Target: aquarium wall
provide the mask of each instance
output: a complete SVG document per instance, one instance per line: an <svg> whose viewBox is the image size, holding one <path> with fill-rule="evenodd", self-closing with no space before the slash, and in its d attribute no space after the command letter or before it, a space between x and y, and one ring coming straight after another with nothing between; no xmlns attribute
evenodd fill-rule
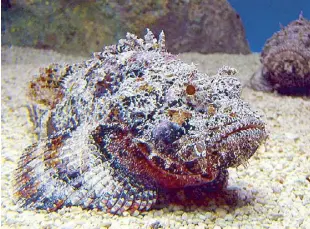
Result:
<svg viewBox="0 0 310 229"><path fill-rule="evenodd" d="M298 16L301 12L305 18L310 18L310 0L299 0L295 1L291 0L265 0L259 1L237 0L229 0L229 2L233 7L241 16L246 33L246 37L249 43L252 52L260 52L265 42L272 34L280 29L281 25L284 26L290 22L298 18Z"/></svg>

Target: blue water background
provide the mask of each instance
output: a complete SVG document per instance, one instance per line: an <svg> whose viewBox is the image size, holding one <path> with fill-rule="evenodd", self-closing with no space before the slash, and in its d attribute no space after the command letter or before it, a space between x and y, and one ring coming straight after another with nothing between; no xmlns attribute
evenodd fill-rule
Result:
<svg viewBox="0 0 310 229"><path fill-rule="evenodd" d="M310 0L228 0L233 7L241 17L246 31L246 36L250 46L252 52L260 52L265 42L272 34L280 29L280 23L284 26L297 18L302 10L304 17L310 20Z"/></svg>

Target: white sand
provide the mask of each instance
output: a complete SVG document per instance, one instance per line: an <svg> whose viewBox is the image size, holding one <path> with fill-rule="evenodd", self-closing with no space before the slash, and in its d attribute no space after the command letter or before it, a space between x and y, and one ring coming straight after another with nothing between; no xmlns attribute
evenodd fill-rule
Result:
<svg viewBox="0 0 310 229"><path fill-rule="evenodd" d="M113 216L100 212L83 210L79 207L65 208L53 213L26 211L16 206L11 199L12 189L11 185L12 173L24 148L35 141L32 126L28 119L28 115L25 106L27 102L25 95L27 83L33 75L38 73L38 68L53 62L78 62L85 58L65 56L54 52L14 47L16 48L2 48L2 65L1 72L2 76L1 109L2 144L1 157L1 222L2 228L13 228L17 227L32 228L61 228L65 229L78 228L150 228L222 228L310 228L310 182L306 178L310 176L310 99L287 97L254 91L248 88L243 91L243 98L251 103L252 107L258 110L264 115L269 133L269 137L266 142L250 160L247 169L241 166L236 169L230 169L229 188L238 191L238 197L234 206L215 201L204 208L172 206L159 210L154 210L135 216ZM246 83L251 75L258 67L259 59L257 54L244 56L240 55L219 55L181 54L181 58L188 62L195 62L202 71L213 73L223 65L231 65L239 70L242 82Z"/></svg>

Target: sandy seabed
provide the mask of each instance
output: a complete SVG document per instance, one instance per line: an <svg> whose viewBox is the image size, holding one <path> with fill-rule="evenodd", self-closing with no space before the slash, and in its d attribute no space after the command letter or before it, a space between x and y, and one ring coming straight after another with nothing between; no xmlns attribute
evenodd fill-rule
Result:
<svg viewBox="0 0 310 229"><path fill-rule="evenodd" d="M50 51L13 47L2 47L1 80L1 138L2 142L1 157L1 228L60 228L64 229L83 228L109 228L113 229L130 228L219 228L310 228L310 99L298 97L280 96L274 93L257 92L245 87L241 96L262 114L267 125L269 137L250 160L246 169L242 165L236 169L230 169L229 189L234 190L238 196L233 205L227 202L214 200L204 207L188 206L172 206L143 213L137 216L114 216L94 210L88 211L78 207L64 208L57 212L33 211L24 210L15 205L12 199L12 174L24 148L35 142L32 125L28 119L26 90L28 81L37 74L39 67L43 67L53 62L60 63L65 62L69 63L81 61L88 58L67 56ZM243 55L232 55L220 54L204 55L192 53L179 55L186 62L195 62L201 71L211 74L215 73L221 65L228 65L238 69L241 82L246 85L253 72L259 67L259 54Z"/></svg>

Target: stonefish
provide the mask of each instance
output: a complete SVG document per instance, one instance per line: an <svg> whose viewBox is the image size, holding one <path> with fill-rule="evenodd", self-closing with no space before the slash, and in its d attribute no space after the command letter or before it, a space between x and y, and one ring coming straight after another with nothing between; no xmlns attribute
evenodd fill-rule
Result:
<svg viewBox="0 0 310 229"><path fill-rule="evenodd" d="M133 213L148 210L156 204L159 194L166 190L195 189L204 191L221 189L226 186L228 175L227 168L245 164L266 137L265 126L259 115L250 109L249 105L240 99L241 83L233 76L235 69L224 66L217 75L211 76L200 73L195 66L184 63L175 56L166 52L164 35L162 32L157 40L149 29L144 39L138 39L134 34L129 34L116 45L108 46L101 52L95 53L93 58L82 63L62 66L54 64L41 70L40 76L31 82L29 94L34 103L32 116L37 126L40 141L25 150L20 159L16 173L14 194L17 204L28 209L43 209L54 211L65 206L78 206L89 209L97 209L119 215L126 210Z"/></svg>
<svg viewBox="0 0 310 229"><path fill-rule="evenodd" d="M300 14L299 19L292 22L273 35L266 43L261 54L261 66L251 79L251 85L255 90L270 91L276 91L281 94L306 95L310 95L310 21L306 19Z"/></svg>

